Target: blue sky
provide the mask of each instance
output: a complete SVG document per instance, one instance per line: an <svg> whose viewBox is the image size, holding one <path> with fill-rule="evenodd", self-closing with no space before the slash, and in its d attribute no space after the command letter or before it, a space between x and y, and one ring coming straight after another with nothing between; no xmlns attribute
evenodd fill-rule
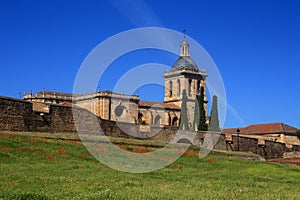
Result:
<svg viewBox="0 0 300 200"><path fill-rule="evenodd" d="M188 1L127 0L121 1L71 0L11 1L0 1L0 64L1 68L0 91L0 96L20 97L19 92L31 89L35 92L43 89L71 92L77 71L85 58L93 48L106 39L116 34L133 28L151 26L163 27L179 31L186 29L188 35L199 42L210 55L218 67L224 81L228 104L227 117L224 127L234 127L260 123L282 122L300 128L299 84L300 66L300 1L255 0L243 1L236 0ZM131 55L124 56L115 62L108 71L106 81L100 82L101 89L112 89L116 80L132 67L145 63L156 62L171 66L176 59L174 55L149 50ZM156 86L145 86L139 90L141 99L157 101L163 101L163 88Z"/></svg>

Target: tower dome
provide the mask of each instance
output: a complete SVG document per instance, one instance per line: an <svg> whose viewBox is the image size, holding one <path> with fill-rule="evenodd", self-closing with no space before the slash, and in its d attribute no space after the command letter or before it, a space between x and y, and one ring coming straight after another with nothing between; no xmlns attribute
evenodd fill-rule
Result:
<svg viewBox="0 0 300 200"><path fill-rule="evenodd" d="M186 70L195 71L199 71L199 70L195 62L189 57L182 57L182 56L178 58L172 67L172 70Z"/></svg>
<svg viewBox="0 0 300 200"><path fill-rule="evenodd" d="M186 40L185 35L184 38L180 46L180 56L175 62L172 67L172 71L177 70L184 70L195 71L199 71L198 67L194 61L190 58L189 49L189 44Z"/></svg>

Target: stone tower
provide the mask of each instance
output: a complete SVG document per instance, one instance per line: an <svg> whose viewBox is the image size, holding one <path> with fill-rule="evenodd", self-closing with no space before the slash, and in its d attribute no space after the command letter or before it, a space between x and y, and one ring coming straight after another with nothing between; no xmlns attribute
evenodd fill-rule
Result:
<svg viewBox="0 0 300 200"><path fill-rule="evenodd" d="M204 99L206 102L206 78L207 76L205 70L199 71L198 67L195 63L190 56L189 48L189 44L184 36L183 40L180 46L180 57L176 61L172 67L171 71L166 71L164 75L165 82L165 86L164 103L173 103L181 107L182 97L182 92L185 88L187 95L187 106L189 126L192 127L194 115L195 100L196 96L199 92L201 87L205 88L204 89L204 95L205 95ZM207 114L207 105L205 104L204 106Z"/></svg>

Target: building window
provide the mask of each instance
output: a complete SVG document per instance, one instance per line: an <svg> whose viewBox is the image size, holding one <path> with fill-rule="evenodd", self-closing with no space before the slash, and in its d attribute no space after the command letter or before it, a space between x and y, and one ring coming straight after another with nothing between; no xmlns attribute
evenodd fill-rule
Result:
<svg viewBox="0 0 300 200"><path fill-rule="evenodd" d="M160 120L161 118L158 114L155 118L155 125L160 125Z"/></svg>
<svg viewBox="0 0 300 200"><path fill-rule="evenodd" d="M189 79L188 84L188 95L191 96L191 91L192 83L191 85L192 81L193 80Z"/></svg>
<svg viewBox="0 0 300 200"><path fill-rule="evenodd" d="M143 121L142 117L143 119L143 114L139 112L138 115L138 122L141 124Z"/></svg>
<svg viewBox="0 0 300 200"><path fill-rule="evenodd" d="M175 116L172 121L172 125L175 126L179 125L178 124L178 117Z"/></svg>
<svg viewBox="0 0 300 200"><path fill-rule="evenodd" d="M172 97L172 81L170 81L169 84L169 97Z"/></svg>

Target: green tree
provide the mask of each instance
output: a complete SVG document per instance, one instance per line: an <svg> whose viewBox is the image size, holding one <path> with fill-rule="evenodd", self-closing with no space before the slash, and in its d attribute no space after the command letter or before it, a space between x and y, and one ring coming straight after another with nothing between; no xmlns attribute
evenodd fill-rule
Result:
<svg viewBox="0 0 300 200"><path fill-rule="evenodd" d="M200 94L198 98L199 106L199 119L198 130L201 131L207 131L208 129L206 122L206 112L204 108L204 102L205 104L204 97L204 87L201 87L200 92Z"/></svg>
<svg viewBox="0 0 300 200"><path fill-rule="evenodd" d="M198 129L199 119L200 115L199 104L199 95L196 95L195 102L194 116L193 127L194 131L197 131Z"/></svg>
<svg viewBox="0 0 300 200"><path fill-rule="evenodd" d="M219 122L218 113L218 108L217 97L215 94L213 97L211 111L210 118L210 122L208 127L208 131L215 131L220 132Z"/></svg>
<svg viewBox="0 0 300 200"><path fill-rule="evenodd" d="M186 90L184 89L182 93L182 103L181 107L180 120L180 124L179 129L186 130L190 129L189 128L188 125L187 110L187 101Z"/></svg>

